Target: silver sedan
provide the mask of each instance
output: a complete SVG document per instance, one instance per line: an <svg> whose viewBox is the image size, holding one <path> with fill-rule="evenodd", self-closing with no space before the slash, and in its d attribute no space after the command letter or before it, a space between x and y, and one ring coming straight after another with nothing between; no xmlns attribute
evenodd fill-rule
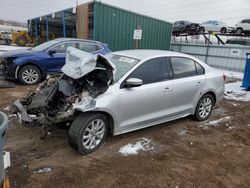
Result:
<svg viewBox="0 0 250 188"><path fill-rule="evenodd" d="M92 99L91 103L88 107L79 105L74 106L74 110L81 112L72 123L69 132L69 138L71 145L77 149L80 153L85 154L95 151L103 142L109 130L113 135L117 135L140 129L187 116L192 115L198 120L202 121L207 119L210 115L215 104L223 99L224 91L224 76L220 73L195 57L184 54L166 51L152 50L129 50L125 51L120 51L109 54L104 57L115 67L113 81L105 92Z"/></svg>

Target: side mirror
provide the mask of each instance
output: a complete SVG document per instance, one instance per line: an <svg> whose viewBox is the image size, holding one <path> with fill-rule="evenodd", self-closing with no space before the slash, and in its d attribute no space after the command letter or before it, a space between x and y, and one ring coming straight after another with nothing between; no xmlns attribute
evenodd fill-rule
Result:
<svg viewBox="0 0 250 188"><path fill-rule="evenodd" d="M144 82L140 79L136 78L129 78L129 79L125 81L125 85L127 88L134 87L138 87L142 85L143 83Z"/></svg>
<svg viewBox="0 0 250 188"><path fill-rule="evenodd" d="M50 56L54 56L52 55L56 53L56 50L49 50L48 53Z"/></svg>

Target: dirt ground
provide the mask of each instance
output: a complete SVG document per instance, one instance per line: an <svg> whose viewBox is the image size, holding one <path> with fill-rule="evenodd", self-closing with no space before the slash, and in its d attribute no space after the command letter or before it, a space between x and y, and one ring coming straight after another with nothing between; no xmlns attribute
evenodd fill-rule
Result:
<svg viewBox="0 0 250 188"><path fill-rule="evenodd" d="M225 100L221 103L220 107L215 109L207 122L199 122L195 121L190 118L185 118L120 136L109 136L103 145L95 152L87 156L83 156L74 151L68 144L67 135L67 129L63 128L57 130L44 140L40 139L40 128L27 128L20 125L16 117L10 116L11 125L8 130L5 150L11 151L11 166L8 170L12 188L25 187L46 188L51 187L55 188L74 187L170 187L178 188L187 187L203 187L207 188L222 187L237 187L246 188L250 187L250 110L249 108L250 102L241 102ZM136 155L124 156L118 153L119 149L129 143L135 143L142 138L146 138L151 140L153 145L153 149L149 151L141 151ZM14 89L0 89L0 110L6 109L13 101L22 96L27 92L27 86L18 86ZM39 173L39 170L46 167L50 170L46 172Z"/></svg>

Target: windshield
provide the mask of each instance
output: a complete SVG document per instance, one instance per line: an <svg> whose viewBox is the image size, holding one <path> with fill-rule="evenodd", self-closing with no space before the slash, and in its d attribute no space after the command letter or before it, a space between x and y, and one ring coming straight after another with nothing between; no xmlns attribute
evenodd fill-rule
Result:
<svg viewBox="0 0 250 188"><path fill-rule="evenodd" d="M112 54L108 54L107 56L116 67L116 71L114 77L114 81L116 82L124 75L134 66L135 66L140 60L129 57L124 56L120 55Z"/></svg>
<svg viewBox="0 0 250 188"><path fill-rule="evenodd" d="M33 51L42 51L60 42L61 41L56 40L53 40L46 42L39 45L33 48L30 49Z"/></svg>

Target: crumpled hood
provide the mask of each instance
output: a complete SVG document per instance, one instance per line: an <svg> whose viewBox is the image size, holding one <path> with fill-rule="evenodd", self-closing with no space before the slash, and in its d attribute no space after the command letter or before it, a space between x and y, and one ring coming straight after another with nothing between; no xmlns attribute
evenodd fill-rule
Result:
<svg viewBox="0 0 250 188"><path fill-rule="evenodd" d="M33 55L40 52L33 51L28 49L18 49L16 50L11 50L7 52L3 52L0 56L5 58L6 57L18 57L30 55Z"/></svg>
<svg viewBox="0 0 250 188"><path fill-rule="evenodd" d="M109 68L113 69L111 70L116 70L116 66L105 57L101 55L94 55L90 53L88 53L72 47L68 47L66 53L66 59L65 64L61 69L63 73L70 77L74 79L78 79L89 73L96 69L97 62L98 56L102 57L103 58L108 62L106 66Z"/></svg>

